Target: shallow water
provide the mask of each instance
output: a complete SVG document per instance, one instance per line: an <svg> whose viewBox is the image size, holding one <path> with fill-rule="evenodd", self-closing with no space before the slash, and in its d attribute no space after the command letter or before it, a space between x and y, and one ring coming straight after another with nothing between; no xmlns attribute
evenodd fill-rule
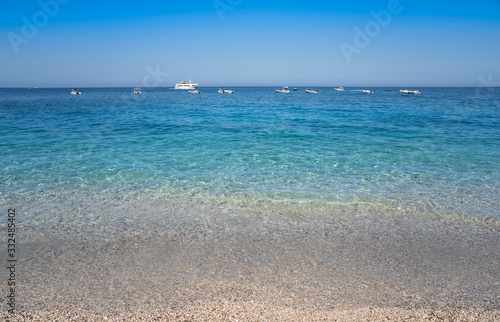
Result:
<svg viewBox="0 0 500 322"><path fill-rule="evenodd" d="M471 88L421 88L422 95L401 95L395 88L377 88L371 96L357 91L336 92L324 87L317 96L299 91L278 95L273 88L235 88L235 94L220 95L215 88L202 88L201 96L164 88L144 89L142 95L133 95L131 89L115 88L80 89L83 95L70 95L68 89L0 89L0 147L2 151L0 195L5 208L15 206L22 229L18 246L23 259L21 291L27 308L47 297L43 289L58 295L58 302L71 301L95 307L97 299L87 296L95 291L107 297L100 307L146 306L148 299L178 305L212 297L225 297L232 292L242 297L324 308L361 306L448 305L499 308L499 297L500 147L500 94L497 90L481 91ZM173 294L158 291L169 288Z"/></svg>

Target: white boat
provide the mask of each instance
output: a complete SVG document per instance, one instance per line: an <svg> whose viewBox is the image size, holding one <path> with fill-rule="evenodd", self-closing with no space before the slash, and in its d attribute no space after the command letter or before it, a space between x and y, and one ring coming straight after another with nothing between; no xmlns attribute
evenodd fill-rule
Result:
<svg viewBox="0 0 500 322"><path fill-rule="evenodd" d="M76 95L78 95L82 93L77 90L77 89L73 89L71 92L71 94Z"/></svg>
<svg viewBox="0 0 500 322"><path fill-rule="evenodd" d="M201 94L202 92L196 89L192 90L190 90L189 93L194 94Z"/></svg>
<svg viewBox="0 0 500 322"><path fill-rule="evenodd" d="M142 93L140 89L141 88L134 88L134 94L141 94Z"/></svg>
<svg viewBox="0 0 500 322"><path fill-rule="evenodd" d="M338 91L342 91L346 90L342 87L336 87L338 88L334 88L334 90Z"/></svg>
<svg viewBox="0 0 500 322"><path fill-rule="evenodd" d="M227 94L231 94L234 93L234 90L224 90L223 87L220 87L220 88L218 92L222 94L227 93Z"/></svg>
<svg viewBox="0 0 500 322"><path fill-rule="evenodd" d="M277 93L289 93L289 91L288 87L283 87L283 89L281 90L277 90Z"/></svg>
<svg viewBox="0 0 500 322"><path fill-rule="evenodd" d="M400 90L400 93L403 94L420 94L422 93L417 90Z"/></svg>
<svg viewBox="0 0 500 322"><path fill-rule="evenodd" d="M310 93L317 94L320 92L316 90L305 90L306 93Z"/></svg>
<svg viewBox="0 0 500 322"><path fill-rule="evenodd" d="M373 94L373 91L367 90L362 90L363 93L372 94Z"/></svg>
<svg viewBox="0 0 500 322"><path fill-rule="evenodd" d="M182 81L176 84L174 89L187 89L189 90L196 89L198 85L199 84L191 82L190 78L189 81Z"/></svg>

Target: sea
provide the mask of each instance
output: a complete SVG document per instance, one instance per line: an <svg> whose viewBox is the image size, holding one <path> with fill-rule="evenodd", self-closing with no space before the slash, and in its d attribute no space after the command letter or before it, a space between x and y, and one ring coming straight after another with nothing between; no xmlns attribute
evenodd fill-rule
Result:
<svg viewBox="0 0 500 322"><path fill-rule="evenodd" d="M446 306L500 309L500 88L419 88L421 95L401 95L398 88L370 88L374 94L363 93L360 88L347 88L342 93L330 87L315 87L319 94L305 93L306 86L286 94L276 92L279 87L232 87L234 94L220 94L217 87L200 87L201 95L168 88L144 88L141 95L133 95L133 88L80 88L81 95L70 95L70 88L0 88L0 196L2 228L8 225L8 209L16 209L16 255L18 260L18 307L38 310L53 302L69 306L79 305L88 310L143 307L155 302L170 306L231 297L325 309L371 306ZM5 263L8 258L6 241L0 260ZM6 287L7 272L2 272L2 287Z"/></svg>

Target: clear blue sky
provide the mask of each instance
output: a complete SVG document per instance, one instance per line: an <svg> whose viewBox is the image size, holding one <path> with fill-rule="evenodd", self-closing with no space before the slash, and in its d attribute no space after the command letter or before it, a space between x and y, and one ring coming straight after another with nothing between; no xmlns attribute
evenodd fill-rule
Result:
<svg viewBox="0 0 500 322"><path fill-rule="evenodd" d="M146 84L170 87L179 81L190 78L201 86L255 85L400 86L478 86L478 77L491 78L495 84L500 85L500 0L469 1L401 0L350 1L268 1L254 0L150 1L42 0L38 1L6 1L0 13L0 87L34 87L146 86ZM387 10L379 22L371 13ZM156 79L150 76L153 69L161 72ZM370 35L359 36L359 30Z"/></svg>

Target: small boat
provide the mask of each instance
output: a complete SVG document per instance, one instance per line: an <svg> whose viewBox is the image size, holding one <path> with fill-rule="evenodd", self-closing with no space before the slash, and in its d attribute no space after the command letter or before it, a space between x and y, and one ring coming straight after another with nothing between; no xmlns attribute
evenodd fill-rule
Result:
<svg viewBox="0 0 500 322"><path fill-rule="evenodd" d="M201 94L202 92L197 89L193 89L195 90L190 90L189 93L192 94Z"/></svg>
<svg viewBox="0 0 500 322"><path fill-rule="evenodd" d="M134 94L141 94L142 93L140 89L141 88L134 88Z"/></svg>
<svg viewBox="0 0 500 322"><path fill-rule="evenodd" d="M369 94L373 94L373 91L367 90L362 90L363 93Z"/></svg>
<svg viewBox="0 0 500 322"><path fill-rule="evenodd" d="M78 95L82 93L77 90L77 89L73 89L71 92L71 94L76 95Z"/></svg>
<svg viewBox="0 0 500 322"><path fill-rule="evenodd" d="M339 91L344 91L346 90L342 87L336 87L338 88L334 88L334 90Z"/></svg>
<svg viewBox="0 0 500 322"><path fill-rule="evenodd" d="M220 88L218 92L222 94L227 93L227 94L231 94L234 93L234 90L224 90L223 87L220 87Z"/></svg>
<svg viewBox="0 0 500 322"><path fill-rule="evenodd" d="M317 94L320 92L316 90L305 90L306 93L310 93Z"/></svg>
<svg viewBox="0 0 500 322"><path fill-rule="evenodd" d="M295 87L291 90L295 91L298 91L298 88Z"/></svg>
<svg viewBox="0 0 500 322"><path fill-rule="evenodd" d="M422 93L417 90L400 90L400 93L403 94L420 94Z"/></svg>
<svg viewBox="0 0 500 322"><path fill-rule="evenodd" d="M277 93L289 93L289 91L288 87L283 87L283 89L281 90L277 90Z"/></svg>

